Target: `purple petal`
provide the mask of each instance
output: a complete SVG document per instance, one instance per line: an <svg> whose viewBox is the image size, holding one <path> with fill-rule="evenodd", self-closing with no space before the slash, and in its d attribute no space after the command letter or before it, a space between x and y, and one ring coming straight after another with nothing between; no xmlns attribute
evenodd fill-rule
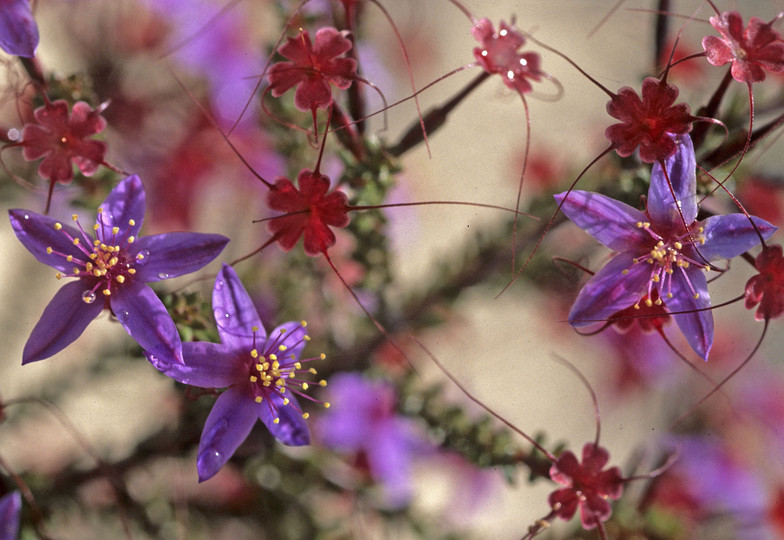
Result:
<svg viewBox="0 0 784 540"><path fill-rule="evenodd" d="M367 451L369 466L375 480L383 484L388 504L396 509L404 506L410 501L412 493L411 486L411 473L410 469L411 453L405 426L393 419L377 426L370 433Z"/></svg>
<svg viewBox="0 0 784 540"><path fill-rule="evenodd" d="M742 214L730 214L732 215L714 216L702 221L703 233L705 244L698 247L700 253L708 260L719 258L731 259L760 244L760 235L766 240L771 237L777 228L766 221L756 217L751 217L757 229L753 227L748 217Z"/></svg>
<svg viewBox="0 0 784 540"><path fill-rule="evenodd" d="M222 235L181 232L142 237L134 243L136 253L146 251L144 264L136 264L137 278L145 283L154 282L190 273L200 269L219 255L230 240Z"/></svg>
<svg viewBox="0 0 784 540"><path fill-rule="evenodd" d="M236 450L249 434L258 417L256 405L252 398L237 387L232 387L219 396L206 421L200 442L197 459L197 467L200 483L214 476L223 465L232 457Z"/></svg>
<svg viewBox="0 0 784 540"><path fill-rule="evenodd" d="M271 398L266 398L261 403L255 404L258 416L277 440L289 446L301 446L310 444L310 433L306 422L302 415L299 405L295 397L288 391L287 395L290 401L288 405L283 405L283 397L274 394ZM279 419L278 423L273 422L275 418Z"/></svg>
<svg viewBox="0 0 784 540"><path fill-rule="evenodd" d="M714 332L714 325L712 313L709 309L710 305L710 298L707 286L707 280L703 271L695 267L690 267L685 269L677 270L672 274L672 298L667 297L666 291L660 291L660 295L670 312L690 312L674 314L673 317L692 349L702 358L707 360L712 345ZM695 300L695 293L699 295Z"/></svg>
<svg viewBox="0 0 784 540"><path fill-rule="evenodd" d="M304 338L306 334L306 327L302 326L302 322L288 322L279 326L269 333L264 349L268 351L271 345L275 345L278 350L280 345L285 346L285 352L279 350L276 354L278 355L282 364L288 364L294 362L299 358L307 343Z"/></svg>
<svg viewBox="0 0 784 540"><path fill-rule="evenodd" d="M18 535L21 505L21 495L17 490L0 498L0 540L16 540Z"/></svg>
<svg viewBox="0 0 784 540"><path fill-rule="evenodd" d="M248 374L247 363L235 352L230 350L224 345L206 342L187 342L182 344L183 358L183 364L166 362L158 359L147 354L148 359L159 371L183 384L205 388L223 388L245 380ZM243 352L248 355L248 350Z"/></svg>
<svg viewBox="0 0 784 540"><path fill-rule="evenodd" d="M0 3L0 48L12 55L33 58L39 41L39 31L32 14L30 0L5 0Z"/></svg>
<svg viewBox="0 0 784 540"><path fill-rule="evenodd" d="M57 292L45 309L40 319L34 328L24 348L22 364L25 364L47 358L59 352L78 338L93 319L104 309L102 298L90 304L81 299L86 287L80 279L66 284Z"/></svg>
<svg viewBox="0 0 784 540"><path fill-rule="evenodd" d="M589 280L579 293L569 315L569 323L575 327L579 327L606 320L612 315L635 304L644 294L651 275L649 265L642 263L634 264L635 255L631 253L620 253L614 257ZM628 273L624 276L623 271L628 269Z"/></svg>
<svg viewBox="0 0 784 540"><path fill-rule="evenodd" d="M644 213L626 204L597 193L582 191L573 191L559 194L554 197L559 204L563 201L561 209L566 216L602 244L616 251L628 251L638 249L640 245L650 239L650 235L635 224L648 221Z"/></svg>
<svg viewBox="0 0 784 540"><path fill-rule="evenodd" d="M67 262L66 256L71 255L78 261L88 261L87 255L77 246L73 244L71 238L80 238L82 242L87 242L77 229L63 224L61 230L55 230L55 224L60 222L55 219L22 209L9 210L10 222L15 233L20 242L34 255L37 260L66 274L71 274L76 266L75 262ZM46 252L49 246L54 251L50 254Z"/></svg>
<svg viewBox="0 0 784 540"><path fill-rule="evenodd" d="M137 175L132 175L121 181L109 194L101 206L103 212L99 214L97 223L103 229L100 238L104 241L113 237L112 228L116 226L127 236L138 236L141 229L145 213L145 192L141 181ZM128 225L132 219L135 225Z"/></svg>
<svg viewBox="0 0 784 540"><path fill-rule="evenodd" d="M216 279L212 295L213 311L221 341L224 345L237 350L246 348L249 352L253 344L253 327L257 327L256 336L257 342L263 342L266 338L266 333L256 309L251 299L233 268L224 264Z"/></svg>
<svg viewBox="0 0 784 540"><path fill-rule="evenodd" d="M174 322L161 301L152 289L137 280L114 288L110 297L110 302L113 313L129 334L140 346L158 361L170 363L178 362L182 364L182 344Z"/></svg>
<svg viewBox="0 0 784 540"><path fill-rule="evenodd" d="M678 144L676 153L665 160L666 175L659 162L655 163L652 171L647 204L647 211L658 228L668 228L671 224L684 222L689 225L695 221L698 210L696 196L696 160L691 139L688 135L682 135L675 138Z"/></svg>

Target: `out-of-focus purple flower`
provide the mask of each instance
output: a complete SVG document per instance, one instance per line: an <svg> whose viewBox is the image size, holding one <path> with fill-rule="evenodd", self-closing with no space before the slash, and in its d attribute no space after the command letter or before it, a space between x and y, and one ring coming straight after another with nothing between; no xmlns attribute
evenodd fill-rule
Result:
<svg viewBox="0 0 784 540"><path fill-rule="evenodd" d="M30 0L0 0L0 48L12 55L33 58L39 41L39 33L37 25L33 17Z"/></svg>
<svg viewBox="0 0 784 540"><path fill-rule="evenodd" d="M310 383L298 378L298 374L315 373L315 368L304 369L301 363L325 357L299 359L308 339L305 322L287 322L267 335L251 299L234 270L225 264L216 279L213 292L213 309L221 344L205 342L187 342L183 344L184 364L169 363L148 354L149 361L166 375L184 384L206 388L229 387L218 398L206 421L198 451L197 466L200 482L209 479L228 461L248 435L257 420L261 420L276 439L287 445L298 446L310 444L310 434L305 420L309 415L301 410L294 394L312 399L304 394ZM323 379L318 384L325 386Z"/></svg>
<svg viewBox="0 0 784 540"><path fill-rule="evenodd" d="M21 495L17 490L0 498L0 540L16 540L18 535L21 505Z"/></svg>
<svg viewBox="0 0 784 540"><path fill-rule="evenodd" d="M777 228L760 218L752 218L760 234L743 214L713 216L701 221L696 221L698 209L696 198L696 165L693 147L688 134L676 138L677 152L665 161L665 170L658 162L653 166L646 210L642 211L600 194L582 191L565 192L555 196L566 216L602 244L618 253L590 279L580 292L569 315L570 325L580 327L607 319L617 312L642 302L662 302L672 314L687 340L697 354L707 359L713 340L713 320L705 273L709 261L719 258L732 258L759 244L760 235L767 240ZM652 300L655 291L660 298Z"/></svg>
<svg viewBox="0 0 784 540"><path fill-rule="evenodd" d="M394 389L391 385L378 381L371 381L356 373L342 373L332 377L330 381L330 398L333 405L329 413L322 417L318 425L319 438L325 446L341 451L356 453L366 459L373 479L383 485L387 505L396 508L405 506L411 498L411 475L410 468L412 455L416 449L424 445L422 438L417 435L414 424L395 413L396 398Z"/></svg>
<svg viewBox="0 0 784 540"><path fill-rule="evenodd" d="M114 188L98 211L94 237L85 231L73 215L77 228L65 225L50 217L19 209L9 210L12 227L19 240L41 262L58 270L57 278L71 277L76 279L63 286L46 308L25 346L23 354L23 364L40 360L56 354L79 337L90 322L104 309L109 309L128 332L145 351L172 362L182 362L182 346L176 327L161 301L147 283L175 277L195 271L212 261L223 249L229 240L222 235L181 232L138 237L145 213L145 193L140 179L136 175L125 178Z"/></svg>

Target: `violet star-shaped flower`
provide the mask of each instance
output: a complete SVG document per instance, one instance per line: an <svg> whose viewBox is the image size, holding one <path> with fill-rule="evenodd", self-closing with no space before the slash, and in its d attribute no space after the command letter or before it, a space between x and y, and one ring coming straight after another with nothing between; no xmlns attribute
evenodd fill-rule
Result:
<svg viewBox="0 0 784 540"><path fill-rule="evenodd" d="M0 540L16 540L18 536L19 525L21 506L21 495L17 490L0 498Z"/></svg>
<svg viewBox="0 0 784 540"><path fill-rule="evenodd" d="M612 510L608 499L617 499L621 496L624 480L618 467L603 470L609 459L609 454L606 449L589 442L583 447L581 464L571 451L565 451L552 465L550 471L551 479L564 487L550 494L548 501L558 517L570 521L579 506L582 526L587 530L593 529L610 517Z"/></svg>
<svg viewBox="0 0 784 540"><path fill-rule="evenodd" d="M721 38L714 36L707 36L701 40L708 62L716 67L731 62L731 74L735 80L749 84L763 81L766 77L766 70L779 73L784 71L784 44L779 33L772 29L772 25L779 17L767 23L756 17L750 18L748 27L744 29L741 15L734 11L728 11L710 18L711 25L723 36Z"/></svg>
<svg viewBox="0 0 784 540"><path fill-rule="evenodd" d="M30 0L0 0L0 47L10 55L33 58L39 41L39 33L37 25L33 17Z"/></svg>
<svg viewBox="0 0 784 540"><path fill-rule="evenodd" d="M405 506L411 499L411 458L416 448L424 446L424 441L417 436L411 422L396 413L396 396L393 386L380 381L371 381L356 373L342 373L332 377L330 381L330 395L333 406L329 414L323 416L318 425L319 438L325 446L342 451L353 452L366 459L372 478L383 485L387 504L396 508Z"/></svg>
<svg viewBox="0 0 784 540"><path fill-rule="evenodd" d="M34 328L24 348L23 365L52 356L77 339L92 320L104 309L109 309L137 343L150 353L173 362L182 362L181 342L173 321L155 292L146 284L196 271L214 259L230 240L220 235L181 232L138 237L145 211L145 193L140 179L136 175L125 178L114 188L98 211L94 237L83 229L74 216L77 227L65 225L53 218L22 209L9 210L10 220L17 238L39 261L58 270L57 278L69 277L75 280L63 286L46 308L41 318Z"/></svg>
<svg viewBox="0 0 784 540"><path fill-rule="evenodd" d="M301 374L316 373L315 369L303 369L302 363L310 360L323 359L324 355L315 358L299 359L308 339L304 322L286 322L267 335L251 299L234 270L225 264L216 279L212 297L214 314L221 343L187 342L183 344L184 364L168 363L148 354L149 360L166 375L184 384L206 388L227 388L218 398L206 421L198 449L197 468L200 481L205 481L215 475L247 437L257 420L261 420L276 439L287 445L298 446L310 444L310 434L305 420L309 415L302 412L294 394L310 398L303 393L310 385L297 377ZM317 383L325 387L324 380Z"/></svg>
<svg viewBox="0 0 784 540"><path fill-rule="evenodd" d="M696 162L691 139L685 134L677 138L677 152L665 161L665 170L657 163L653 165L646 209L642 211L600 194L582 191L567 192L555 196L566 216L602 244L618 253L585 284L568 315L571 326L579 327L606 320L616 313L641 301L651 302L655 291L671 313L690 345L700 357L707 359L713 340L713 320L705 273L709 262L718 258L733 258L760 243L760 236L744 214L713 216L697 222L696 181ZM753 221L763 238L768 239L777 228L756 216Z"/></svg>
<svg viewBox="0 0 784 540"><path fill-rule="evenodd" d="M525 37L512 25L507 25L503 20L497 33L489 19L483 18L476 21L471 31L474 38L481 43L481 47L476 47L473 52L477 62L486 72L502 75L505 84L511 89L523 94L531 91L532 87L528 79L539 82L542 76L540 68L540 58L538 54L532 52L524 53L519 52L520 47L525 44Z"/></svg>

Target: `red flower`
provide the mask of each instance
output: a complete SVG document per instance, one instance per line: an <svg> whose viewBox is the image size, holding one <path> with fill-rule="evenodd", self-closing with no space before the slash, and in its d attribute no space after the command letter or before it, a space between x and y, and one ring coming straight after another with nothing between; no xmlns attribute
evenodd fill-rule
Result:
<svg viewBox="0 0 784 540"><path fill-rule="evenodd" d="M479 65L487 72L501 75L506 85L522 94L532 91L532 87L528 79L532 79L537 82L541 80L540 59L537 53L521 53L517 50L525 43L525 39L516 29L502 21L498 32L494 31L492 23L485 17L476 22L472 30L472 34L482 45L474 49L474 55Z"/></svg>
<svg viewBox="0 0 784 540"><path fill-rule="evenodd" d="M70 116L66 101L59 100L52 102L48 102L34 111L34 117L38 123L25 125L22 132L22 139L19 144L23 147L23 156L28 162L44 157L38 170L40 176L54 182L69 183L73 178L72 161L85 176L92 176L103 163L107 145L103 142L87 138L103 131L106 126L106 120L100 115L101 109L92 109L87 103L81 102L74 103Z"/></svg>
<svg viewBox="0 0 784 540"><path fill-rule="evenodd" d="M295 106L302 111L314 111L319 108L326 109L332 102L332 92L330 83L341 89L347 89L356 77L356 60L349 58L337 58L351 49L352 43L344 34L332 27L326 27L318 30L315 37L315 44L312 44L307 30L301 30L298 36L289 38L277 51L291 62L278 62L269 69L270 91L274 97L279 97L291 88L297 86L295 94Z"/></svg>
<svg viewBox="0 0 784 540"><path fill-rule="evenodd" d="M298 175L298 190L288 178L278 178L267 194L267 204L271 209L284 212L284 215L271 219L268 223L268 229L283 250L290 251L304 233L304 250L307 255L314 256L326 253L327 249L335 244L336 238L330 227L346 227L350 221L348 215L349 207L346 195L341 190L328 193L330 182L328 177L304 168Z"/></svg>
<svg viewBox="0 0 784 540"><path fill-rule="evenodd" d="M587 443L583 448L581 465L572 452L566 451L555 461L550 470L550 476L552 480L566 487L560 489L550 494L548 501L556 515L565 520L570 520L579 506L582 525L584 529L591 530L609 518L612 512L608 499L617 499L621 496L623 480L619 467L602 470L609 460L609 453L604 449L592 443Z"/></svg>
<svg viewBox="0 0 784 540"><path fill-rule="evenodd" d="M732 61L731 73L735 80L749 84L762 81L766 78L765 70L776 72L784 72L784 46L778 33L772 29L773 21L767 23L755 17L750 18L748 26L744 31L742 17L738 12L728 11L709 19L712 25L723 37L707 36L701 40L708 62L715 66L720 66Z"/></svg>
<svg viewBox="0 0 784 540"><path fill-rule="evenodd" d="M750 309L759 304L755 317L756 320L769 320L781 316L784 311L784 264L783 251L781 245L771 245L765 247L761 253L756 257L755 264L758 274L749 279L745 287L745 308Z"/></svg>
<svg viewBox="0 0 784 540"><path fill-rule="evenodd" d="M607 104L607 113L622 122L608 127L604 134L609 139L618 155L624 157L630 156L639 145L640 160L648 163L661 161L673 155L677 148L672 136L687 134L692 130L691 124L696 118L692 116L688 105L684 103L673 105L679 93L678 89L673 85L655 78L646 78L642 85L642 99L629 87L623 87Z"/></svg>
<svg viewBox="0 0 784 540"><path fill-rule="evenodd" d="M661 333L665 324L669 323L671 319L670 315L665 305L659 297L659 293L657 289L653 289L650 295L644 295L642 299L637 303L616 313L608 318L608 322L613 323L619 331L623 332L628 330L636 323L640 329L645 333L649 333L655 331Z"/></svg>

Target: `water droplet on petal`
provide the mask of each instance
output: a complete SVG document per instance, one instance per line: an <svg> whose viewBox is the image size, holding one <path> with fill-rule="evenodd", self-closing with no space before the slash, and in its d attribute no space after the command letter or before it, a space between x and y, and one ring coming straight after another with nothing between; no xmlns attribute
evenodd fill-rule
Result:
<svg viewBox="0 0 784 540"><path fill-rule="evenodd" d="M136 256L136 266L142 266L146 265L149 261L150 253L148 249L140 250Z"/></svg>
<svg viewBox="0 0 784 540"><path fill-rule="evenodd" d="M220 290L222 289L224 285L224 281L223 280L219 280L215 282L215 287L214 285L215 290Z"/></svg>
<svg viewBox="0 0 784 540"><path fill-rule="evenodd" d="M26 214L23 216L25 220L29 220L29 216L30 215Z"/></svg>
<svg viewBox="0 0 784 540"><path fill-rule="evenodd" d="M19 130L15 128L12 128L8 130L7 135L8 139L15 142L19 140L20 140L20 135L21 135Z"/></svg>
<svg viewBox="0 0 784 540"><path fill-rule="evenodd" d="M85 303L90 304L92 304L96 299L96 294L91 290L85 290L82 294L82 299Z"/></svg>
<svg viewBox="0 0 784 540"><path fill-rule="evenodd" d="M125 310L121 310L123 311L117 311L115 315L118 320L121 324L125 324L128 321L129 317L129 312Z"/></svg>
<svg viewBox="0 0 784 540"><path fill-rule="evenodd" d="M167 279L169 276L169 274L164 272L159 272L158 275L159 278L162 279Z"/></svg>

